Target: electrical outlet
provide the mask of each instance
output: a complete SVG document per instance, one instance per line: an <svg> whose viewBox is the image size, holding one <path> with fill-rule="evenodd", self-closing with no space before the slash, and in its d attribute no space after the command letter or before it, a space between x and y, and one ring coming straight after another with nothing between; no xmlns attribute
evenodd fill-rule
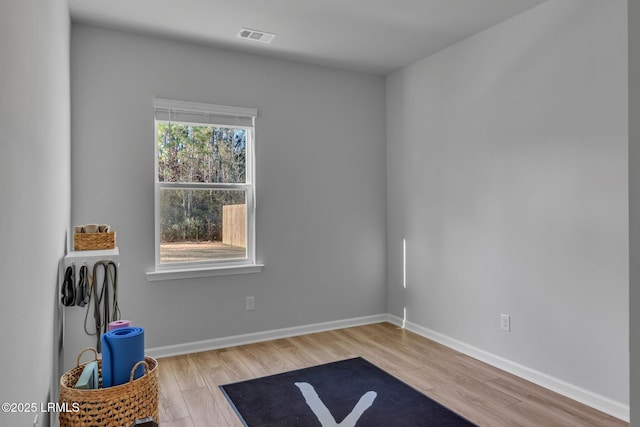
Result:
<svg viewBox="0 0 640 427"><path fill-rule="evenodd" d="M255 297L253 296L251 296L246 298L246 311L250 311L255 310Z"/></svg>
<svg viewBox="0 0 640 427"><path fill-rule="evenodd" d="M501 314L500 317L500 329L505 331L510 332L511 328L510 327L510 316L506 314Z"/></svg>

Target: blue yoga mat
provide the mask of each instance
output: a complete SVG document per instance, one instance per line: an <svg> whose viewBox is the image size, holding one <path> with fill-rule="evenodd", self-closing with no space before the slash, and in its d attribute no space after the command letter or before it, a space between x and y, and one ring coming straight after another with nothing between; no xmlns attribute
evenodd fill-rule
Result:
<svg viewBox="0 0 640 427"><path fill-rule="evenodd" d="M115 386L129 382L131 370L136 363L144 359L144 329L137 327L126 327L112 330L102 335L101 339L102 347L102 383L103 387L108 387ZM136 379L144 375L144 366L140 365L136 370L134 377Z"/></svg>

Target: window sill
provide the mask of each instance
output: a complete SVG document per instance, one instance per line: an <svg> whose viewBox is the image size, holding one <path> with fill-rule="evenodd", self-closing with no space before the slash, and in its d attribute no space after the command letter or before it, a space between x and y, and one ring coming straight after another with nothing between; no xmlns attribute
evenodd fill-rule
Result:
<svg viewBox="0 0 640 427"><path fill-rule="evenodd" d="M189 269L179 269L157 270L145 273L149 282L182 279L209 277L229 275L244 274L261 272L265 264L248 264L246 265L229 266L219 267L191 268Z"/></svg>

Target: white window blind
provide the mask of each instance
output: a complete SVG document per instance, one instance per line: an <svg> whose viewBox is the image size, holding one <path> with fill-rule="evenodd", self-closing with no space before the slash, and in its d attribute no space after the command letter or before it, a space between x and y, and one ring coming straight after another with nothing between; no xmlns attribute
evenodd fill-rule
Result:
<svg viewBox="0 0 640 427"><path fill-rule="evenodd" d="M156 97L153 101L155 113L155 119L159 121L191 123L205 125L211 125L241 127L250 128L254 126L254 121L257 116L257 110L249 108L235 107L162 99Z"/></svg>

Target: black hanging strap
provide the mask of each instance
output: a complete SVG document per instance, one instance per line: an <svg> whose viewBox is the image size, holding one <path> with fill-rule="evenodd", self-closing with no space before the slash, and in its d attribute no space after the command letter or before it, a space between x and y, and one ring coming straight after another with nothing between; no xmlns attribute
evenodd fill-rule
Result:
<svg viewBox="0 0 640 427"><path fill-rule="evenodd" d="M95 263L93 270L93 282L90 286L90 290L87 305L87 311L85 317L85 332L90 335L97 335L96 350L101 353L101 334L108 332L108 324L114 320L119 320L120 316L120 312L117 300L117 265L112 261L100 261ZM91 304L91 300L93 300L93 306L95 326L95 332L90 332L87 327L88 316ZM99 266L103 268L103 280L100 286L97 282L97 274ZM113 292L112 301L110 303L109 293L109 281Z"/></svg>
<svg viewBox="0 0 640 427"><path fill-rule="evenodd" d="M61 301L64 306L73 306L75 301L75 296L73 271L73 265L66 268L64 281L63 281L61 293L62 293Z"/></svg>
<svg viewBox="0 0 640 427"><path fill-rule="evenodd" d="M79 270L79 277L76 289L75 296L75 305L78 306L83 307L89 302L91 289L89 284L88 269L87 265L82 265Z"/></svg>

